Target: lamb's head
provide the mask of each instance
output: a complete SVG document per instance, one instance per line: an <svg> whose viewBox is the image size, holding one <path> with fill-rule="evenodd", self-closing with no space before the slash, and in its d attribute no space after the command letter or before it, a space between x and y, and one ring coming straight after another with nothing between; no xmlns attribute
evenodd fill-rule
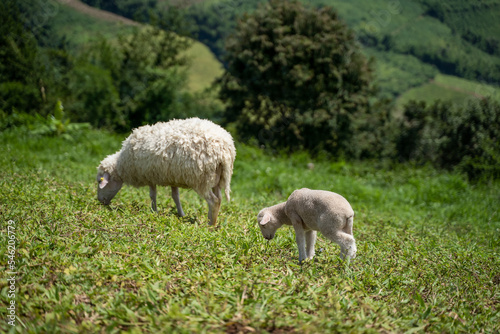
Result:
<svg viewBox="0 0 500 334"><path fill-rule="evenodd" d="M260 229L263 237L269 240L273 239L275 235L277 229L284 225L276 219L273 214L269 209L270 208L265 208L259 212L257 218Z"/></svg>
<svg viewBox="0 0 500 334"><path fill-rule="evenodd" d="M96 177L98 185L97 190L97 195L98 199L101 203L105 205L109 205L111 201L121 188L123 184L123 181L117 179L112 177L109 173L103 170L100 165L98 170L97 177Z"/></svg>

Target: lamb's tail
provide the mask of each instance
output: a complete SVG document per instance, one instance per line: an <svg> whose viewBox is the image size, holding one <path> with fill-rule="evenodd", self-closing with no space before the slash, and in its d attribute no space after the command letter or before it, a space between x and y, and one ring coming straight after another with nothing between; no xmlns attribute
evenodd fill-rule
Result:
<svg viewBox="0 0 500 334"><path fill-rule="evenodd" d="M227 201L230 201L230 191L231 193L230 185L233 171L234 159L234 155L231 155L222 161L221 165L222 169L221 174L219 185L221 189L224 189L225 194Z"/></svg>

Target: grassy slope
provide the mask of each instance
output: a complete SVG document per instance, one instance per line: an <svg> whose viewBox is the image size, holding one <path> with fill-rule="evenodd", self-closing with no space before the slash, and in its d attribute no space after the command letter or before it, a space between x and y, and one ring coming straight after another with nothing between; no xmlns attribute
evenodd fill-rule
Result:
<svg viewBox="0 0 500 334"><path fill-rule="evenodd" d="M167 190L159 190L159 214L150 213L147 189L123 188L108 211L95 200L95 167L104 156L118 149L123 138L96 131L73 134L71 139L32 136L28 131L1 132L0 170L1 264L6 265L6 223L10 218L16 223L17 315L30 332L86 332L127 330L137 332L250 332L254 330L275 333L299 332L312 333L331 331L372 332L400 332L420 330L430 332L494 332L500 330L500 220L498 210L499 184L471 185L458 175L436 172L432 169L400 167L393 169L368 164L358 165L316 160L314 170L307 169L308 155L297 154L289 158L270 157L251 147L239 145L232 186L233 202L223 204L217 230L208 228L206 220L207 206L191 191L181 190L181 197L187 217L177 218ZM268 243L261 236L254 217L261 208L284 200L293 190L304 186L337 191L348 198L356 212L355 234L358 244L358 258L347 267L338 260L339 247L319 237L317 260L298 267L293 230L285 227ZM2 279L0 299L8 303L6 284ZM8 323L1 321L0 332L9 330ZM16 331L26 332L19 324Z"/></svg>
<svg viewBox="0 0 500 334"><path fill-rule="evenodd" d="M54 16L50 19L54 27L54 30L59 37L65 36L69 42L71 46L76 47L92 41L98 35L111 39L116 38L117 34L126 33L135 28L120 22L115 22L97 19L79 12L62 4L59 4Z"/></svg>
<svg viewBox="0 0 500 334"><path fill-rule="evenodd" d="M210 86L214 80L222 75L223 71L223 66L215 57L208 47L201 43L195 42L191 48L187 52L191 60L190 66L188 70L188 87L191 92L198 92Z"/></svg>
<svg viewBox="0 0 500 334"><path fill-rule="evenodd" d="M429 103L439 99L442 100L451 100L458 104L465 103L471 99L489 96L498 101L500 101L500 89L497 87L485 84L475 82L452 76L439 74L430 82L411 89L398 98L396 102L398 107L402 108L409 100L423 100Z"/></svg>
<svg viewBox="0 0 500 334"><path fill-rule="evenodd" d="M99 35L112 39L121 34L125 34L133 28L120 22L112 22L80 13L72 8L60 4L55 14L51 19L54 25L54 29L59 36L66 36L72 46L77 47L89 42L94 38ZM222 74L222 66L208 48L201 43L195 41L187 53L191 60L191 65L188 71L188 89L192 92L198 92L210 86L214 79Z"/></svg>

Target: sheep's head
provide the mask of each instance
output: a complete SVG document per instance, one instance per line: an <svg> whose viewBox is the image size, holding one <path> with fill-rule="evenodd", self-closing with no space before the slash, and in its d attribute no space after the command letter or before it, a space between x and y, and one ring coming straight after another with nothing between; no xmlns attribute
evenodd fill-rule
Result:
<svg viewBox="0 0 500 334"><path fill-rule="evenodd" d="M264 209L259 212L259 213L257 218L261 232L264 238L268 240L270 240L274 238L277 229L281 227L282 225L283 224L276 220L272 213L265 209Z"/></svg>
<svg viewBox="0 0 500 334"><path fill-rule="evenodd" d="M107 171L105 172L99 169L96 177L98 185L97 190L97 195L98 199L101 203L105 205L109 205L111 201L121 188L123 183L121 180L114 180Z"/></svg>

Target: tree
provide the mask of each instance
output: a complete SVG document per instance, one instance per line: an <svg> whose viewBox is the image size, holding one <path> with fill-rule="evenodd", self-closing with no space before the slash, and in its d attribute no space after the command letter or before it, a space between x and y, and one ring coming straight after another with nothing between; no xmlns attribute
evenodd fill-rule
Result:
<svg viewBox="0 0 500 334"><path fill-rule="evenodd" d="M339 18L333 8L310 9L295 1L272 0L257 9L253 14L244 16L239 23L235 34L227 40L228 68L220 81L221 85L220 96L227 104L225 116L227 121L235 123L238 133L244 139L255 138L262 144L274 147L285 147L291 149L305 148L313 151L326 150L332 153L345 153L351 150L349 142L352 138L355 125L353 121L370 111L369 99L375 92L371 85L372 71L371 64L361 53L353 33Z"/></svg>
<svg viewBox="0 0 500 334"><path fill-rule="evenodd" d="M129 34L120 36L117 42L112 43L103 39L89 47L87 53L83 54L68 75L68 86L67 107L77 120L89 122L95 126L111 127L120 130L125 130L145 124L180 116L187 113L186 108L191 98L185 91L186 75L185 71L188 60L183 53L190 44L190 40L148 25Z"/></svg>
<svg viewBox="0 0 500 334"><path fill-rule="evenodd" d="M36 109L41 100L37 85L37 68L35 64L35 60L37 56L37 44L35 39L31 32L23 26L23 17L18 4L12 0L8 0L0 2L0 109L10 113L15 109L20 109L28 111Z"/></svg>

